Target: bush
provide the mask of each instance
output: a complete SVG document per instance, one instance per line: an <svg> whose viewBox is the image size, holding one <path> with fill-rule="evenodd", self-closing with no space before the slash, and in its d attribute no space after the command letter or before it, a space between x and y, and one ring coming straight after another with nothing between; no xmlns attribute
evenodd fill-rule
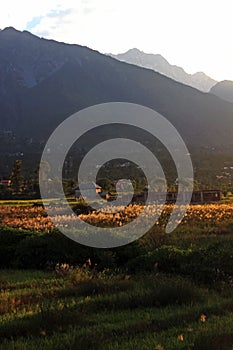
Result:
<svg viewBox="0 0 233 350"><path fill-rule="evenodd" d="M26 238L29 234L25 232L19 232L18 230L10 228L1 228L0 233L0 265L2 268L9 267L14 267L15 265L15 258L14 258L17 245Z"/></svg>
<svg viewBox="0 0 233 350"><path fill-rule="evenodd" d="M85 202L83 201L82 201L77 204L73 206L72 205L72 209L76 214L77 215L83 214L86 215L91 214L94 209Z"/></svg>
<svg viewBox="0 0 233 350"><path fill-rule="evenodd" d="M9 228L0 228L0 264L2 268L10 268L8 267L31 269L40 269L48 267L55 268L56 264L67 263L71 265L80 265L84 264L86 260L90 258L92 263L92 269L95 265L97 269L102 270L105 268L115 269L117 265L116 260L116 252L109 250L97 249L84 246L73 241L57 231L50 233L33 233L26 231L21 231L17 229Z"/></svg>
<svg viewBox="0 0 233 350"><path fill-rule="evenodd" d="M168 273L173 273L181 270L187 256L191 252L183 250L170 246L163 246L158 248L153 251L143 255L139 256L136 258L129 261L127 265L129 269L129 271L133 272L146 271L153 271L157 269L160 271Z"/></svg>
<svg viewBox="0 0 233 350"><path fill-rule="evenodd" d="M233 274L232 270L233 260L233 242L226 242L218 243L220 242L210 245L205 248L180 249L172 246L163 246L145 254L141 255L136 258L130 260L127 264L128 269L131 273L146 271L156 271L164 273L181 275L190 277L196 281L210 285L222 280L233 283Z"/></svg>
<svg viewBox="0 0 233 350"><path fill-rule="evenodd" d="M52 233L40 235L34 235L26 238L19 243L16 249L15 256L17 267L22 268L42 268L46 267L47 263L50 262L50 266L52 265L54 266L58 263L79 264L83 264L88 257L91 253L91 249L86 248L69 239L63 235L57 232Z"/></svg>

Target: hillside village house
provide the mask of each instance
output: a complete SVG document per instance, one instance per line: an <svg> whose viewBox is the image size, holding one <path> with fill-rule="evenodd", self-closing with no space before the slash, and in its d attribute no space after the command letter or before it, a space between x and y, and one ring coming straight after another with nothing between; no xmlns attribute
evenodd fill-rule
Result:
<svg viewBox="0 0 233 350"><path fill-rule="evenodd" d="M3 187L10 187L11 185L11 181L9 178L8 180L2 179L4 180L0 180L0 186Z"/></svg>
<svg viewBox="0 0 233 350"><path fill-rule="evenodd" d="M102 192L102 188L100 186L93 182L88 182L90 183L83 183L82 186L83 190L84 188L87 197L90 198L91 198L93 193L93 189L95 190L95 194L100 193ZM81 194L80 188L78 185L75 189L75 198L77 199L81 199L81 198L85 199ZM95 199L95 196L93 196L93 199Z"/></svg>

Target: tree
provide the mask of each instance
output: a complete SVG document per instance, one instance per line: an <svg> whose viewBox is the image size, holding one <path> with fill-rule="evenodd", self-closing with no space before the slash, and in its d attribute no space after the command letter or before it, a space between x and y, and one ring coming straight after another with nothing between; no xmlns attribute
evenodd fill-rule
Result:
<svg viewBox="0 0 233 350"><path fill-rule="evenodd" d="M155 191L162 192L166 192L167 190L167 184L165 179L160 177L154 177L156 178L152 179L151 183L149 184L152 190Z"/></svg>
<svg viewBox="0 0 233 350"><path fill-rule="evenodd" d="M38 185L42 185L45 193L47 190L47 196L49 197L51 193L51 190L53 186L53 181L51 178L51 168L49 163L47 162L49 161L41 161L39 167L38 167L36 176L38 176ZM38 189L39 191L39 188Z"/></svg>
<svg viewBox="0 0 233 350"><path fill-rule="evenodd" d="M105 191L109 191L113 190L114 186L113 187L112 181L107 178L99 178L97 181L98 185Z"/></svg>
<svg viewBox="0 0 233 350"><path fill-rule="evenodd" d="M38 197L40 196L39 181L39 177L40 163L38 163L35 170L34 171L34 176L32 180L32 188L33 192L35 192Z"/></svg>
<svg viewBox="0 0 233 350"><path fill-rule="evenodd" d="M75 188L77 185L77 181L74 179L68 179L63 181L63 188L66 196L74 196Z"/></svg>
<svg viewBox="0 0 233 350"><path fill-rule="evenodd" d="M18 193L22 192L23 188L24 180L22 173L22 161L17 159L13 165L11 175L11 187L13 191L13 192Z"/></svg>

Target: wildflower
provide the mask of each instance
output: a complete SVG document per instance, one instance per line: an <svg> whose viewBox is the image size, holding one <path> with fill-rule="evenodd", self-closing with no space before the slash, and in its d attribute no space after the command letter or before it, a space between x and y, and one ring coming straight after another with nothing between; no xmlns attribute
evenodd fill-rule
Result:
<svg viewBox="0 0 233 350"><path fill-rule="evenodd" d="M184 341L184 336L185 335L181 334L179 335L178 336L178 340L180 341Z"/></svg>
<svg viewBox="0 0 233 350"><path fill-rule="evenodd" d="M159 344L158 344L155 349L156 350L164 350L164 348Z"/></svg>
<svg viewBox="0 0 233 350"><path fill-rule="evenodd" d="M124 278L124 280L128 280L132 277L129 275L125 275Z"/></svg>
<svg viewBox="0 0 233 350"><path fill-rule="evenodd" d="M89 267L90 266L92 265L91 260L89 257L86 261L86 263Z"/></svg>
<svg viewBox="0 0 233 350"><path fill-rule="evenodd" d="M202 323L206 322L206 315L205 314L201 314L200 319L200 320Z"/></svg>

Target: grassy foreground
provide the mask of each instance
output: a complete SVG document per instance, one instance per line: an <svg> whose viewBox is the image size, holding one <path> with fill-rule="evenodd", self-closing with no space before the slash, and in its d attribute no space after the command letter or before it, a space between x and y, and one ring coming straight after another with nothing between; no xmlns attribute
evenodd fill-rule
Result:
<svg viewBox="0 0 233 350"><path fill-rule="evenodd" d="M134 275L112 274L108 271L96 272L83 266L65 273L61 271L55 272L1 270L0 275L1 300L0 309L0 336L1 340L0 349L5 350L12 349L41 349L46 350L67 349L135 349L174 349L226 350L233 348L233 294L230 288L210 290L206 287L197 286L188 280L177 276L170 277L162 274Z"/></svg>
<svg viewBox="0 0 233 350"><path fill-rule="evenodd" d="M100 349L107 350L224 350L233 349L233 203L200 205L191 206L184 219L172 235L165 235L164 230L171 207L167 206L159 225L155 225L143 238L129 245L110 250L100 250L79 245L53 229L41 206L17 206L8 204L0 207L0 350L80 350ZM89 220L95 219L92 213L82 214ZM66 271L67 264L74 267ZM89 267L87 260L92 261Z"/></svg>

